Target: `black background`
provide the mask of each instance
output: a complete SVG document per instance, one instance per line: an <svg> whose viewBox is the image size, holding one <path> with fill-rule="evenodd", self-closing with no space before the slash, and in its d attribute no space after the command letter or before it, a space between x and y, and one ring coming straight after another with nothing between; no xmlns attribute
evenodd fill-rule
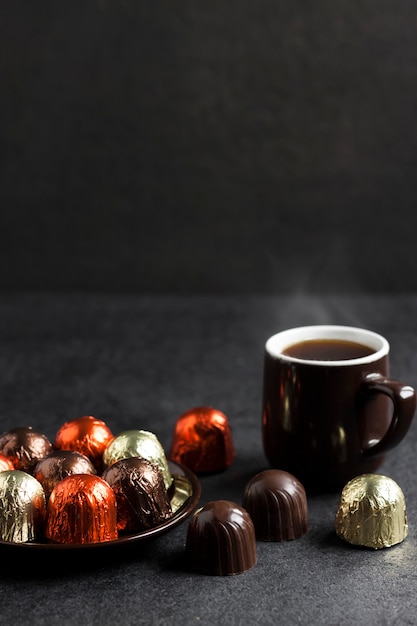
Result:
<svg viewBox="0 0 417 626"><path fill-rule="evenodd" d="M0 61L2 157L0 172L0 288L4 290L91 290L149 292L396 292L416 290L415 249L417 54L417 9L411 0L326 1L176 1L91 0L66 2L18 0L0 6Z"/></svg>

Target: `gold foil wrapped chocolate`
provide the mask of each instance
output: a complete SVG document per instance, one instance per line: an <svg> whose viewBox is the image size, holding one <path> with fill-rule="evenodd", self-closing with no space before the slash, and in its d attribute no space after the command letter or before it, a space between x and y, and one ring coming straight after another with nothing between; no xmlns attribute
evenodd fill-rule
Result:
<svg viewBox="0 0 417 626"><path fill-rule="evenodd" d="M117 435L108 445L104 450L103 457L104 467L107 468L113 463L119 460L131 457L135 457L144 458L156 464L160 469L162 473L166 489L171 486L173 479L171 474L163 447L154 433L144 430L127 430Z"/></svg>
<svg viewBox="0 0 417 626"><path fill-rule="evenodd" d="M349 481L342 490L340 501L335 520L335 529L338 536L345 541L351 544L376 549L387 548L402 542L408 534L408 527L405 498L401 489L395 481L385 476L376 474L363 474Z"/></svg>
<svg viewBox="0 0 417 626"><path fill-rule="evenodd" d="M39 540L43 535L46 506L46 499L42 485L32 476L20 470L7 470L0 472L0 539L7 542L24 543Z"/></svg>

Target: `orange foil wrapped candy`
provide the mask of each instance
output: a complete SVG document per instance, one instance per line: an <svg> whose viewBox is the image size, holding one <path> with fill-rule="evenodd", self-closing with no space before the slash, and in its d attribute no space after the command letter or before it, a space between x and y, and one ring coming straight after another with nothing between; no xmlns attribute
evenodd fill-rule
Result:
<svg viewBox="0 0 417 626"><path fill-rule="evenodd" d="M155 527L171 517L172 513L171 505L165 485L162 472L158 466L147 459L135 457L118 460L105 470L102 476L111 486L116 495L118 527L119 531L140 531Z"/></svg>
<svg viewBox="0 0 417 626"><path fill-rule="evenodd" d="M51 452L53 448L51 443L45 435L37 432L30 426L16 427L0 436L0 453L9 458L13 464L14 469L23 471L31 474L34 467L38 461Z"/></svg>
<svg viewBox="0 0 417 626"><path fill-rule="evenodd" d="M20 470L8 470L0 472L0 540L17 543L25 543L41 539L43 535L46 507L45 495L41 484L31 475Z"/></svg>
<svg viewBox="0 0 417 626"><path fill-rule="evenodd" d="M55 485L64 478L70 475L77 474L97 474L96 470L89 458L78 452L71 450L55 450L39 461L33 471L33 475L42 484L46 496L48 499Z"/></svg>
<svg viewBox="0 0 417 626"><path fill-rule="evenodd" d="M198 407L190 410L181 415L176 422L170 454L170 458L174 461L184 465L196 473L213 472L221 471L230 466L235 458L235 454L231 430L227 418L222 412L210 407Z"/></svg>
<svg viewBox="0 0 417 626"><path fill-rule="evenodd" d="M12 460L8 457L2 454L0 454L0 471L13 470L14 466Z"/></svg>
<svg viewBox="0 0 417 626"><path fill-rule="evenodd" d="M58 431L55 440L55 447L59 449L73 450L85 455L90 459L98 472L102 471L102 458L104 450L108 444L113 438L112 432L104 422L92 416L84 416L64 423Z"/></svg>
<svg viewBox="0 0 417 626"><path fill-rule="evenodd" d="M67 544L82 544L106 542L118 539L117 524L116 497L110 485L98 476L89 474L75 474L65 478L56 485L51 494L48 502L46 528L45 535L50 541Z"/></svg>

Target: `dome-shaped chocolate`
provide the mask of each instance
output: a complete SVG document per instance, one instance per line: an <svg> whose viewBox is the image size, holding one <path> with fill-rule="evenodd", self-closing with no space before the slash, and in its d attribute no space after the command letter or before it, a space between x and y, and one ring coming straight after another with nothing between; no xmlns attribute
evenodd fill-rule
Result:
<svg viewBox="0 0 417 626"><path fill-rule="evenodd" d="M351 544L376 549L390 547L403 541L408 534L408 525L406 511L405 497L400 487L395 481L388 477L376 474L364 474L354 478L345 485L342 491L335 521L335 529L338 536L345 541Z"/></svg>
<svg viewBox="0 0 417 626"><path fill-rule="evenodd" d="M41 483L44 489L46 497L49 498L52 491L58 482L69 475L76 474L95 474L97 473L91 461L84 455L78 452L71 450L55 450L39 461L33 470L33 474L37 480Z"/></svg>
<svg viewBox="0 0 417 626"><path fill-rule="evenodd" d="M68 544L76 544L99 543L117 539L116 499L113 491L108 483L98 476L90 474L73 474L60 481L53 490L48 501L46 530L45 534L48 539L54 542Z"/></svg>
<svg viewBox="0 0 417 626"><path fill-rule="evenodd" d="M278 542L296 539L305 534L308 529L308 513L306 493L302 484L291 474L282 470L270 469L259 473L252 478L246 486L243 498L243 506L249 513L255 526L256 538L263 541L274 541Z"/></svg>
<svg viewBox="0 0 417 626"><path fill-rule="evenodd" d="M146 459L137 457L130 457L115 462L102 473L102 478L108 482L116 495L117 509L117 522L119 531L139 531L155 527L171 517L172 513L171 506L161 469L154 463Z"/></svg>
<svg viewBox="0 0 417 626"><path fill-rule="evenodd" d="M228 575L242 573L255 565L257 560L255 530L251 519L247 511L237 504L226 500L217 500L208 503L196 511L189 522L186 545L186 553L191 569L200 573L212 575Z"/></svg>
<svg viewBox="0 0 417 626"><path fill-rule="evenodd" d="M31 474L37 462L51 452L53 448L51 443L45 435L37 432L31 426L23 426L14 428L0 436L0 453L9 458L12 462L16 470L20 470Z"/></svg>

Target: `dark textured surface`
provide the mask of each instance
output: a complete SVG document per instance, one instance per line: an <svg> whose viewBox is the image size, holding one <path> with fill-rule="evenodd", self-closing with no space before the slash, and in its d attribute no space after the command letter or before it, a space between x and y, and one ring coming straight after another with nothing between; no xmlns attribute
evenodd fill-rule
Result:
<svg viewBox="0 0 417 626"><path fill-rule="evenodd" d="M417 55L416 7L412 0L356 3L339 0L276 2L269 0L201 3L194 0L139 2L135 0L89 0L64 3L19 0L2 4L0 11L0 52L2 164L0 171L0 266L0 289L79 289L216 292L357 291L417 291L417 274L408 256L415 246Z"/></svg>
<svg viewBox="0 0 417 626"><path fill-rule="evenodd" d="M214 499L229 499L241 504L245 484L256 472L267 467L262 450L260 418L263 345L268 336L283 328L306 323L336 323L361 325L386 335L392 346L392 375L417 387L417 296L260 298L64 296L0 296L0 430L27 423L52 437L64 420L87 414L97 415L117 432L131 427L153 430L168 449L176 417L186 409L203 404L214 405L229 417L238 456L232 466L220 474L202 477L201 504ZM263 624L414 624L417 607L417 490L416 481L417 421L406 438L387 458L380 471L397 481L405 493L411 534L400 546L378 552L351 548L336 537L333 526L339 494L309 496L310 531L300 539L279 544L258 542L258 564L246 573L230 577L210 577L189 573L184 558L187 521L160 537L115 553L76 554L73 558L46 559L38 552L29 560L24 549L1 550L0 592L1 602L0 624L97 624Z"/></svg>

